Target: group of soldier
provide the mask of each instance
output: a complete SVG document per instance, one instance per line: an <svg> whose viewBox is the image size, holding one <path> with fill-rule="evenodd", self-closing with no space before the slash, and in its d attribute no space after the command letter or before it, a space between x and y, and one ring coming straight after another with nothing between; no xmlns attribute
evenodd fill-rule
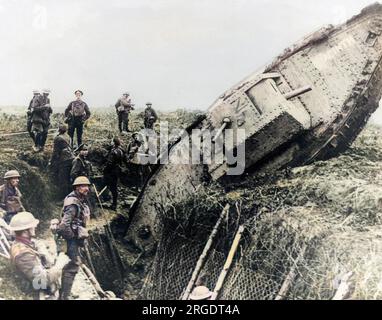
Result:
<svg viewBox="0 0 382 320"><path fill-rule="evenodd" d="M51 255L41 243L35 241L35 230L39 222L31 213L26 211L22 201L22 196L18 187L20 178L19 172L15 170L9 170L4 177L5 182L0 188L0 201L1 214L0 223L1 233L12 243L9 252L11 262L22 279L28 282L28 286L36 294L43 292L49 296L65 300L69 298L74 279L81 266L81 251L89 234L86 227L91 215L91 210L87 201L90 190L90 181L85 177L78 177L73 183L73 190L65 197L61 219L51 227L57 239L59 237L66 241L66 251L58 246L57 255ZM58 291L59 278L61 278L61 285Z"/></svg>
<svg viewBox="0 0 382 320"><path fill-rule="evenodd" d="M4 174L4 183L0 188L0 231L11 244L9 252L10 259L18 274L26 281L36 294L40 297L42 292L49 296L64 300L69 298L74 280L82 264L81 257L88 235L87 225L94 212L89 200L91 196L91 188L92 164L87 160L88 150L87 145L82 143L83 125L90 116L90 109L82 99L83 93L80 89L75 92L76 98L65 110L65 124L61 124L54 140L50 166L56 177L63 195L65 195L61 217L51 221L51 228L56 240L63 239L66 243L66 249L58 247L56 256L49 255L45 247L34 240L36 235L35 230L39 222L32 213L27 212L22 202L22 197L19 187L20 175L18 171L12 169ZM121 141L117 136L113 140L113 144L106 158L106 162L103 172L104 182L112 194L112 202L111 209L116 210L118 196L117 185L123 163L129 162L137 151L141 144L137 133L133 133L132 140L126 151L121 145ZM33 149L37 152L43 151L47 138L52 110L49 98L50 90L43 90L42 95L36 90L28 109L28 131L34 142ZM118 118L118 125L120 132L129 131L128 127L129 115L133 108L129 94L125 92L115 105ZM152 129L155 121L159 118L148 102L145 112L144 128ZM45 281L45 286L35 287L36 279ZM75 151L73 142L75 134L77 135L77 145Z"/></svg>

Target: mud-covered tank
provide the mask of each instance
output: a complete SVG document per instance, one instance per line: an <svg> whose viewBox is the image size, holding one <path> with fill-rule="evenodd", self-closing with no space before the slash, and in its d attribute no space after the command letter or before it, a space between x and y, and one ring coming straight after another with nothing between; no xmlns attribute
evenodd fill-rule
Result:
<svg viewBox="0 0 382 320"><path fill-rule="evenodd" d="M289 166L295 166L333 157L346 150L364 126L372 113L378 106L382 92L382 5L376 4L366 8L359 14L340 26L327 26L312 34L286 50L268 66L246 78L220 96L207 111L205 118L191 126L188 130L200 129L202 133L206 131L214 131L217 138L223 135L226 129L245 129L245 135L232 140L232 146L224 145L225 149L232 148L234 153L241 147L245 147L245 157L244 172L249 173L275 170ZM157 228L157 208L183 199L212 180L222 181L229 180L227 173L232 166L225 157L223 161L206 164L174 164L175 160L184 157L181 151L185 143L192 143L191 137L171 146L168 164L157 165L132 209L127 237L139 242L141 247L151 244L160 237L160 232ZM139 238L139 231L143 228L150 229L151 237Z"/></svg>

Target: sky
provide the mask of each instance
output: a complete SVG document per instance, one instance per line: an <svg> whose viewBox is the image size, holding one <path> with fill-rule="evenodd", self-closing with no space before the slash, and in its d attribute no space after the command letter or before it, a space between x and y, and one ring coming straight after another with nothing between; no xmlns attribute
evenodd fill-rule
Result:
<svg viewBox="0 0 382 320"><path fill-rule="evenodd" d="M2 42L0 53L0 106L27 105L33 89L51 88L52 107L64 107L73 99L75 89L82 89L85 94L83 98L92 108L113 105L124 91L130 92L134 103L141 108L149 100L158 110L168 110L178 108L207 109L219 95L236 83L269 62L291 44L324 25L342 23L374 0L136 0L0 0L0 38Z"/></svg>

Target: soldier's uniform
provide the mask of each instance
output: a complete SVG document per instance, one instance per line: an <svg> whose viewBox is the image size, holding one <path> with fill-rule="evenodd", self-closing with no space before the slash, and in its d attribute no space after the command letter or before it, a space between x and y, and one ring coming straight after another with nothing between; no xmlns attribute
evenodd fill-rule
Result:
<svg viewBox="0 0 382 320"><path fill-rule="evenodd" d="M19 212L25 211L23 204L22 206L21 198L22 196L20 190L16 187L11 186L9 183L4 183L6 184L0 186L0 206L6 213L4 217L4 221L9 224L13 216L14 216Z"/></svg>
<svg viewBox="0 0 382 320"><path fill-rule="evenodd" d="M32 116L34 108L34 107L39 105L41 96L37 90L34 90L33 93L34 94L29 104L27 112L27 130L29 134L33 141L34 143L35 141L35 135L33 131L32 130Z"/></svg>
<svg viewBox="0 0 382 320"><path fill-rule="evenodd" d="M40 145L43 149L44 147L47 139L48 133L50 126L50 117L52 113L52 109L50 104L50 100L48 96L49 92L50 91L45 91L41 98L41 105L45 107L44 111L42 112L43 120L43 129L40 140Z"/></svg>
<svg viewBox="0 0 382 320"><path fill-rule="evenodd" d="M51 289L55 288L60 274L54 269L49 270L52 266L51 261L39 253L37 248L34 242L25 238L19 237L17 236L10 249L10 257L12 265L15 267L17 274L22 282L23 290L34 294L34 299L38 298L39 289L47 290L49 294ZM33 288L33 284L34 280L36 286L40 285L40 288L37 287Z"/></svg>
<svg viewBox="0 0 382 320"><path fill-rule="evenodd" d="M142 145L142 142L137 139L137 135L136 132L133 136L133 140L129 143L127 150L127 157L129 161L131 161L139 150L139 149Z"/></svg>
<svg viewBox="0 0 382 320"><path fill-rule="evenodd" d="M158 118L157 114L153 108L152 108L150 103L148 103L146 108L144 112L144 125L146 129L153 129L154 124L157 120Z"/></svg>
<svg viewBox="0 0 382 320"><path fill-rule="evenodd" d="M57 180L57 183L60 187L62 197L65 196L70 192L71 188L70 182L70 175L72 166L72 162L74 157L71 149L69 136L65 133L61 133L56 136L54 140L53 152L51 160L51 167L53 175Z"/></svg>
<svg viewBox="0 0 382 320"><path fill-rule="evenodd" d="M75 130L77 134L77 144L79 147L82 143L83 126L85 121L89 118L91 114L88 105L84 101L80 100L76 100L71 102L68 106L65 111L66 122L68 125L68 133L71 139L71 143L73 147L73 145Z"/></svg>
<svg viewBox="0 0 382 320"><path fill-rule="evenodd" d="M62 282L61 299L67 300L70 293L74 279L82 263L80 250L85 244L85 243L80 234L80 229L85 229L88 221L90 218L90 209L86 202L86 199L82 199L74 190L64 200L62 219L57 231L67 242L67 254L71 261L64 267L62 275Z"/></svg>
<svg viewBox="0 0 382 320"><path fill-rule="evenodd" d="M32 124L32 131L35 137L35 147L41 150L43 149L45 144L49 126L50 124L50 114L52 113L52 109L49 104L45 104L46 99L50 99L45 97L44 101L42 96L38 100L38 104L35 105L33 111L31 120Z"/></svg>
<svg viewBox="0 0 382 320"><path fill-rule="evenodd" d="M107 156L107 160L106 165L103 172L103 177L105 185L107 186L112 194L112 209L116 209L118 197L118 191L117 187L119 178L122 170L122 164L127 162L127 158L125 150L119 145L118 146L114 145L110 151Z"/></svg>
<svg viewBox="0 0 382 320"><path fill-rule="evenodd" d="M130 98L127 98L123 97L119 99L115 105L116 110L118 117L118 126L119 130L122 134L123 131L129 132L128 126L129 118L129 113L134 109Z"/></svg>
<svg viewBox="0 0 382 320"><path fill-rule="evenodd" d="M22 280L23 288L34 293L35 298L39 299L39 293L49 293L50 295L56 292L58 287L58 281L61 275L61 271L64 265L68 262L69 258L63 254L56 258L54 255L50 254L45 245L41 242L38 243L33 241L34 231L39 222L30 212L21 212L12 218L9 227L11 231L15 232L16 237L10 249L10 259L12 264L16 270L16 274Z"/></svg>
<svg viewBox="0 0 382 320"><path fill-rule="evenodd" d="M77 177L82 176L89 178L92 176L93 171L92 164L86 159L81 155L77 155L72 162L72 167L70 175L72 183Z"/></svg>

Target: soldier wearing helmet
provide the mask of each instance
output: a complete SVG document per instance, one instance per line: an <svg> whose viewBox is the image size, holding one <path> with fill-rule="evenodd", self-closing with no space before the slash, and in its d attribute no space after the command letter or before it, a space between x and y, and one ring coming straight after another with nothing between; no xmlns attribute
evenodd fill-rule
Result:
<svg viewBox="0 0 382 320"><path fill-rule="evenodd" d="M104 183L109 189L112 194L112 201L111 210L116 210L117 206L118 195L118 191L117 187L119 178L122 170L123 163L127 164L128 160L127 159L126 151L122 148L120 139L116 136L113 140L113 145L110 151L107 156L106 166L103 171L103 177Z"/></svg>
<svg viewBox="0 0 382 320"><path fill-rule="evenodd" d="M50 124L50 116L53 112L50 104L50 99L48 98L50 90L45 89L42 97L40 94L37 102L34 106L32 115L31 119L32 125L32 131L34 135L35 139L34 140L35 144L33 149L37 152L43 151L46 142L48 131Z"/></svg>
<svg viewBox="0 0 382 320"><path fill-rule="evenodd" d="M132 136L132 140L129 144L127 150L127 157L130 162L135 156L138 152L140 147L142 146L142 142L139 138L139 134L136 132L134 132Z"/></svg>
<svg viewBox="0 0 382 320"><path fill-rule="evenodd" d="M38 106L40 103L41 96L39 91L37 90L33 90L33 96L29 104L27 111L27 130L34 143L35 143L35 135L33 131L32 130L32 117L35 106Z"/></svg>
<svg viewBox="0 0 382 320"><path fill-rule="evenodd" d="M90 209L87 203L87 199L90 191L90 183L89 178L82 176L76 178L73 184L74 191L67 196L64 201L62 217L61 221L57 229L57 233L66 240L67 246L67 254L70 259L70 261L63 270L61 285L60 299L67 300L69 297L74 280L75 277L78 272L81 265L80 249L85 246L85 241L88 236L88 232L86 228L88 222L90 218Z"/></svg>
<svg viewBox="0 0 382 320"><path fill-rule="evenodd" d="M120 133L125 132L123 131L129 132L128 126L129 118L129 113L134 109L133 105L134 106L131 102L131 99L129 93L125 92L122 96L117 102L115 105L116 110L118 118L118 126Z"/></svg>
<svg viewBox="0 0 382 320"><path fill-rule="evenodd" d="M144 125L146 129L153 129L154 124L157 120L158 118L157 114L153 108L152 109L152 104L151 102L147 102L146 104L146 108L144 112Z"/></svg>
<svg viewBox="0 0 382 320"><path fill-rule="evenodd" d="M13 216L20 212L25 210L22 204L21 200L22 196L20 191L18 188L20 175L18 171L14 170L10 170L5 173L4 177L5 183L0 186L0 207L4 210L5 214L3 218L5 222L9 224Z"/></svg>
<svg viewBox="0 0 382 320"><path fill-rule="evenodd" d="M79 152L77 156L74 159L72 163L71 174L70 172L71 180L74 181L77 177L81 176L85 176L89 178L92 176L93 171L92 164L87 160L88 154L88 147L86 144L82 144L77 150Z"/></svg>
<svg viewBox="0 0 382 320"><path fill-rule="evenodd" d="M39 298L39 293L41 292L53 295L58 283L63 267L69 262L69 258L61 253L55 262L53 257L49 257L46 248L34 241L35 234L35 230L39 222L30 212L20 212L12 218L9 228L15 235L15 240L10 249L10 257L12 265L15 267L16 271L27 283L27 288L32 289L35 294L35 298Z"/></svg>
<svg viewBox="0 0 382 320"><path fill-rule="evenodd" d="M207 287L203 285L201 285L195 287L189 297L190 300L210 300L213 293Z"/></svg>
<svg viewBox="0 0 382 320"><path fill-rule="evenodd" d="M84 124L89 118L91 114L88 106L82 99L83 93L80 89L75 91L76 100L72 101L68 106L65 111L65 115L66 119L65 121L68 125L68 133L71 139L71 145L73 148L74 142L74 135L76 131L77 137L77 146L81 146L82 142L83 128Z"/></svg>

